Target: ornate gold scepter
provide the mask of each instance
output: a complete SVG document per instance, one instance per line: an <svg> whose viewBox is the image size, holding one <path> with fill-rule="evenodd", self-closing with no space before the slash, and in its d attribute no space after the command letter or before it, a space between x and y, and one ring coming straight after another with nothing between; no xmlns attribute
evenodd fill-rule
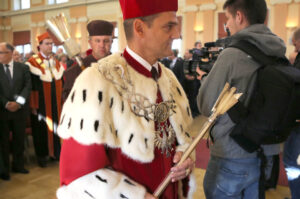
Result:
<svg viewBox="0 0 300 199"><path fill-rule="evenodd" d="M226 83L222 91L212 109L212 113L211 115L201 129L200 132L183 154L181 159L176 165L176 166L180 165L188 158L195 148L196 146L199 142L204 136L208 130L210 128L217 118L219 116L223 114L238 102L238 100L242 95L242 93L233 94L237 91L235 87L229 88L229 84L227 83ZM171 180L171 172L168 173L168 174L159 186L155 191L153 195L158 198L167 186Z"/></svg>
<svg viewBox="0 0 300 199"><path fill-rule="evenodd" d="M69 57L75 57L76 60L80 67L82 64L80 57L78 56L81 51L80 46L71 38L70 33L70 29L66 18L63 13L62 13L57 16L53 17L50 19L46 21L46 25L51 32L63 45Z"/></svg>

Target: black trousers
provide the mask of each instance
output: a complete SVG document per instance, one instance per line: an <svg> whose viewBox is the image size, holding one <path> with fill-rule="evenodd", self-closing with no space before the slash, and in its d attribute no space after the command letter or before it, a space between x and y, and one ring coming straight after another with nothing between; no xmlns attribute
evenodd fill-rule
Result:
<svg viewBox="0 0 300 199"><path fill-rule="evenodd" d="M10 150L10 132L12 132L12 150L13 158L12 167L18 170L24 168L24 149L26 121L25 117L24 119L22 119L0 120L0 142L1 152L3 163L3 173L4 173L8 174L10 169L9 163L10 164L9 158Z"/></svg>
<svg viewBox="0 0 300 199"><path fill-rule="evenodd" d="M44 158L48 156L48 142L47 127L45 122L41 121L38 120L38 116L36 115L31 114L30 116L31 118L31 123L33 140L36 156L39 158Z"/></svg>

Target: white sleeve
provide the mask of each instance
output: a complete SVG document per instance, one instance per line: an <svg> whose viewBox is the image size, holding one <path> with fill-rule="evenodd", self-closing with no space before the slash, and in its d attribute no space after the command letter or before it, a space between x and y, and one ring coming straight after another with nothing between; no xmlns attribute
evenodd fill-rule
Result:
<svg viewBox="0 0 300 199"><path fill-rule="evenodd" d="M60 187L57 191L57 198L60 199L113 199L127 198L130 199L144 199L146 189L142 186L120 173L106 168L92 172L73 181L73 182L68 185L64 185Z"/></svg>

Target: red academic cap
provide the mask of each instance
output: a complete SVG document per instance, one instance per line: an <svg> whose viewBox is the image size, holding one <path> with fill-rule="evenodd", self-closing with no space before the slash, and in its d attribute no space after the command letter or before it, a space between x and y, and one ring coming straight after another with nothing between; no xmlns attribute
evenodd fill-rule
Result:
<svg viewBox="0 0 300 199"><path fill-rule="evenodd" d="M46 32L42 34L37 37L39 43L45 39L50 38L51 38L48 32Z"/></svg>
<svg viewBox="0 0 300 199"><path fill-rule="evenodd" d="M178 9L178 0L119 0L120 4L123 14L123 20L139 17L149 16L155 14L163 12L172 11L177 11Z"/></svg>

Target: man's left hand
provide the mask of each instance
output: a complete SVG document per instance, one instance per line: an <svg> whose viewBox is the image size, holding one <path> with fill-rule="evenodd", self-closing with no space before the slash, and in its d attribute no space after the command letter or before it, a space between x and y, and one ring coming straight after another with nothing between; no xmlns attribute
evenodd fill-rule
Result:
<svg viewBox="0 0 300 199"><path fill-rule="evenodd" d="M11 112L15 112L20 109L20 105L18 103L11 101L12 102L8 102L7 107L7 109Z"/></svg>
<svg viewBox="0 0 300 199"><path fill-rule="evenodd" d="M171 173L172 182L175 182L182 179L186 178L191 172L194 168L194 159L193 161L190 157L186 159L181 165L173 167L171 169L172 175ZM178 163L180 160L183 154L183 152L176 152L176 153L173 160L174 163Z"/></svg>

